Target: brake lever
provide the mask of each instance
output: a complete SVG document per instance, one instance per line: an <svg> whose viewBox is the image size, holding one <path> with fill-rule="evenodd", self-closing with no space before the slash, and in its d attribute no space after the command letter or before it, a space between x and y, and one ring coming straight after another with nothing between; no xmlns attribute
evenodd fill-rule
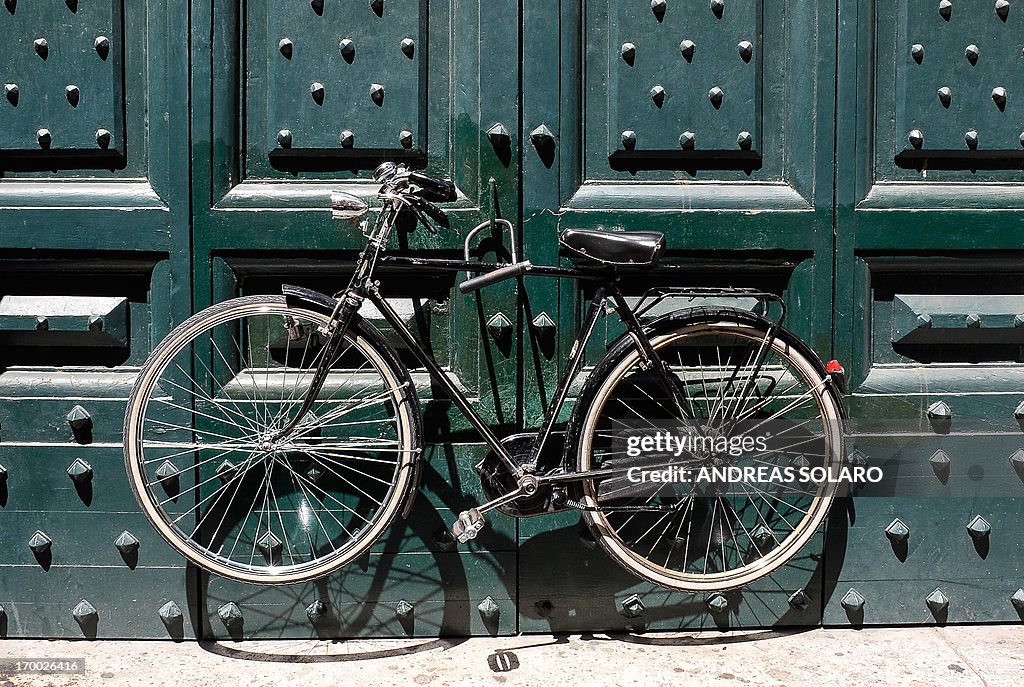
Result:
<svg viewBox="0 0 1024 687"><path fill-rule="evenodd" d="M410 206L418 220L431 234L436 235L438 234L438 229L428 220L426 215L418 204L410 204Z"/></svg>
<svg viewBox="0 0 1024 687"><path fill-rule="evenodd" d="M417 198L416 203L422 211L440 225L446 228L450 228L450 220L447 214L440 208L432 203L421 198Z"/></svg>

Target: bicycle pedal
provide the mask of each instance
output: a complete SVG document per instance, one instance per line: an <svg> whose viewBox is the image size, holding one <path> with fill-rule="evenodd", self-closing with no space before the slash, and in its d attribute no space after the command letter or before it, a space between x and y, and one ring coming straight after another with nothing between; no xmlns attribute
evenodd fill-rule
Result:
<svg viewBox="0 0 1024 687"><path fill-rule="evenodd" d="M452 527L452 534L459 543L465 543L472 539L475 539L477 535L483 528L486 523L484 516L475 508L462 512Z"/></svg>

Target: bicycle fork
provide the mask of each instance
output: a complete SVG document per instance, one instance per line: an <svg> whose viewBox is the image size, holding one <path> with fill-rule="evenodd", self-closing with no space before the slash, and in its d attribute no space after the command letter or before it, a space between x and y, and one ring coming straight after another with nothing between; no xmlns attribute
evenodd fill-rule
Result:
<svg viewBox="0 0 1024 687"><path fill-rule="evenodd" d="M349 289L338 302L324 333L328 336L324 349L322 358L317 366L299 409L289 422L270 438L270 442L277 442L291 434L311 409L325 382L344 341L344 336L362 303L364 296L354 289Z"/></svg>

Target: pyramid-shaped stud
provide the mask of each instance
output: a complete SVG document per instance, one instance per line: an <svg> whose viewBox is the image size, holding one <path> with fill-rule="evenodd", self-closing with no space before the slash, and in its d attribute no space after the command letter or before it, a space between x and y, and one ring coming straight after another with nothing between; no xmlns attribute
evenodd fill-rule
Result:
<svg viewBox="0 0 1024 687"><path fill-rule="evenodd" d="M9 476L9 473L6 467L0 464L0 483L6 482Z"/></svg>
<svg viewBox="0 0 1024 687"><path fill-rule="evenodd" d="M557 327L553 319L545 312L543 311L532 320L531 324L534 330L538 335L547 336L553 333Z"/></svg>
<svg viewBox="0 0 1024 687"><path fill-rule="evenodd" d="M947 469L950 465L951 461L947 453L943 449L938 449L928 460L931 465L936 472Z"/></svg>
<svg viewBox="0 0 1024 687"><path fill-rule="evenodd" d="M36 53L39 57L45 60L48 56L48 41L44 38L38 38L33 41L33 46Z"/></svg>
<svg viewBox="0 0 1024 687"><path fill-rule="evenodd" d="M36 530L28 541L29 548L36 554L43 554L51 550L53 541L47 534L40 530Z"/></svg>
<svg viewBox="0 0 1024 687"><path fill-rule="evenodd" d="M554 142L554 136L550 129L545 124L541 124L530 132L530 141L537 149L552 145Z"/></svg>
<svg viewBox="0 0 1024 687"><path fill-rule="evenodd" d="M91 415L80 405L75 405L66 416L66 420L73 431L78 432L90 430L93 426Z"/></svg>
<svg viewBox="0 0 1024 687"><path fill-rule="evenodd" d="M980 515L976 515L967 525L967 530L971 537L976 540L979 540L989 536L991 532L991 526L989 522Z"/></svg>
<svg viewBox="0 0 1024 687"><path fill-rule="evenodd" d="M18 105L20 94L20 87L15 83L5 83L3 89L4 95L11 105L16 106Z"/></svg>
<svg viewBox="0 0 1024 687"><path fill-rule="evenodd" d="M996 0L994 7L994 9L998 17L1003 21L1007 21L1010 9L1010 4L1009 0Z"/></svg>
<svg viewBox="0 0 1024 687"><path fill-rule="evenodd" d="M122 555L129 555L137 551L140 545L140 541L133 534L125 530L114 540L114 545Z"/></svg>
<svg viewBox="0 0 1024 687"><path fill-rule="evenodd" d="M715 16L721 19L724 13L725 5L725 0L711 0L710 4L710 8Z"/></svg>
<svg viewBox="0 0 1024 687"><path fill-rule="evenodd" d="M1011 603L1014 607L1016 609L1021 612L1024 612L1024 588L1018 588L1013 594L1010 598Z"/></svg>
<svg viewBox="0 0 1024 687"><path fill-rule="evenodd" d="M1018 403L1015 409L1013 414L1015 419L1020 420L1024 420L1024 399Z"/></svg>
<svg viewBox="0 0 1024 687"><path fill-rule="evenodd" d="M627 65L632 66L635 64L636 52L636 45L630 42L624 42L620 48L620 56Z"/></svg>
<svg viewBox="0 0 1024 687"><path fill-rule="evenodd" d="M919 64L921 64L924 58L925 54L925 50L923 44L913 44L911 47L911 55L914 60Z"/></svg>
<svg viewBox="0 0 1024 687"><path fill-rule="evenodd" d="M934 420L946 420L952 418L952 412L950 406L943 401L940 400L933 403L927 408L927 418Z"/></svg>
<svg viewBox="0 0 1024 687"><path fill-rule="evenodd" d="M344 38L339 43L339 50L340 54L345 61L350 64L354 61L356 54L356 47L354 41L350 38Z"/></svg>
<svg viewBox="0 0 1024 687"><path fill-rule="evenodd" d="M98 128L95 133L95 137L98 147L105 149L109 148L112 139L112 135L110 131L103 128Z"/></svg>
<svg viewBox="0 0 1024 687"><path fill-rule="evenodd" d="M324 0L311 0L310 3L311 8L318 16L322 16L324 11L324 7L325 3Z"/></svg>
<svg viewBox="0 0 1024 687"><path fill-rule="evenodd" d="M3 621L6 617L6 611L3 605L1 603L0 606L0 621Z"/></svg>
<svg viewBox="0 0 1024 687"><path fill-rule="evenodd" d="M843 608L849 612L858 612L862 610L866 602L865 597L854 588L850 588L842 598L840 603Z"/></svg>
<svg viewBox="0 0 1024 687"><path fill-rule="evenodd" d="M771 544L775 541L775 538L772 530L763 523L760 523L751 533L751 537L754 542L759 548L763 548Z"/></svg>
<svg viewBox="0 0 1024 687"><path fill-rule="evenodd" d="M495 619L500 613L500 608L491 596L489 595L478 604L477 609L483 618L488 619Z"/></svg>
<svg viewBox="0 0 1024 687"><path fill-rule="evenodd" d="M965 57L971 65L976 65L980 57L980 48L975 44L969 44L965 49L964 53Z"/></svg>
<svg viewBox="0 0 1024 687"><path fill-rule="evenodd" d="M908 540L910 533L909 527L900 519L896 517L884 530L886 536L894 543L902 543Z"/></svg>
<svg viewBox="0 0 1024 687"><path fill-rule="evenodd" d="M278 145L283 148L290 148L292 144L293 140L291 131L287 129L278 130L277 137Z"/></svg>
<svg viewBox="0 0 1024 687"><path fill-rule="evenodd" d="M409 59L413 59L415 55L415 43L414 39L410 37L405 37L400 43L400 48L403 54Z"/></svg>
<svg viewBox="0 0 1024 687"><path fill-rule="evenodd" d="M384 0L370 0L369 4L370 10L379 17L382 17L384 10Z"/></svg>
<svg viewBox="0 0 1024 687"><path fill-rule="evenodd" d="M621 611L624 616L628 618L637 618L643 615L645 610L645 606L640 596L635 593L624 600L621 604Z"/></svg>
<svg viewBox="0 0 1024 687"><path fill-rule="evenodd" d="M510 335L512 331L513 325L506 315L501 312L497 312L487 321L486 326L487 330L494 339L503 339Z"/></svg>
<svg viewBox="0 0 1024 687"><path fill-rule="evenodd" d="M1008 461L1011 466L1020 479L1024 481L1024 449L1019 449L1010 455Z"/></svg>
<svg viewBox="0 0 1024 687"><path fill-rule="evenodd" d="M620 135L620 140L622 147L626 150L632 150L636 148L637 140L637 136L635 130L624 130Z"/></svg>
<svg viewBox="0 0 1024 687"><path fill-rule="evenodd" d="M101 35L95 38L93 42L93 49L102 60L106 60L109 54L111 43L108 37Z"/></svg>
<svg viewBox="0 0 1024 687"><path fill-rule="evenodd" d="M737 50L741 58L744 62L748 62L752 59L753 53L753 46L751 42L745 40L737 43Z"/></svg>
<svg viewBox="0 0 1024 687"><path fill-rule="evenodd" d="M486 135L492 146L499 147L508 146L510 143L510 135L508 130L503 123L497 122L486 130Z"/></svg>
<svg viewBox="0 0 1024 687"><path fill-rule="evenodd" d="M907 137L910 144L914 149L919 149L923 146L924 137L923 132L917 128L909 132Z"/></svg>
<svg viewBox="0 0 1024 687"><path fill-rule="evenodd" d="M405 599L402 599L396 604L395 611L396 616L403 619L407 619L412 617L414 613L414 606Z"/></svg>
<svg viewBox="0 0 1024 687"><path fill-rule="evenodd" d="M949 605L949 598L944 594L940 588L937 588L925 598L926 604L933 615L937 615L941 614L947 610Z"/></svg>
<svg viewBox="0 0 1024 687"><path fill-rule="evenodd" d="M323 83L319 82L314 82L309 86L309 91L312 98L317 105L323 105L325 98L325 87Z"/></svg>
<svg viewBox="0 0 1024 687"><path fill-rule="evenodd" d="M257 545L263 554L269 565L274 565L282 551L283 547L283 543L272 531L268 531L257 541Z"/></svg>
<svg viewBox="0 0 1024 687"><path fill-rule="evenodd" d="M370 87L370 95L372 102L379 107L383 105L385 98L385 88L382 84L374 83Z"/></svg>
<svg viewBox="0 0 1024 687"><path fill-rule="evenodd" d="M223 484L225 484L231 480L236 474L238 469L236 465L228 460L224 460L218 467L215 472Z"/></svg>
<svg viewBox="0 0 1024 687"><path fill-rule="evenodd" d="M685 39L679 43L680 52L682 56L688 63L692 62L695 52L696 46L695 42L689 39Z"/></svg>
<svg viewBox="0 0 1024 687"><path fill-rule="evenodd" d="M650 6L653 14L659 22L663 21L667 8L667 0L651 0Z"/></svg>
<svg viewBox="0 0 1024 687"><path fill-rule="evenodd" d="M81 599L72 611L73 618L81 624L89 621L98 617L98 613L95 607L85 599Z"/></svg>
<svg viewBox="0 0 1024 687"><path fill-rule="evenodd" d="M294 45L292 40L288 38L283 38L279 40L278 49L282 56L288 59L292 59L294 52Z"/></svg>
<svg viewBox="0 0 1024 687"><path fill-rule="evenodd" d="M661 108L664 104L666 96L665 88L661 84L653 86L649 93L652 101L656 107Z"/></svg>
<svg viewBox="0 0 1024 687"><path fill-rule="evenodd" d="M220 606L217 610L217 615L221 621L229 630L242 622L243 618L242 612L234 602L229 602Z"/></svg>
<svg viewBox="0 0 1024 687"><path fill-rule="evenodd" d="M311 623L315 625L327 614L328 609L325 603L320 599L315 599L310 605L306 607L306 614Z"/></svg>
<svg viewBox="0 0 1024 687"><path fill-rule="evenodd" d="M718 86L715 86L708 91L708 98L713 107L719 109L722 105L724 98L724 92L722 88Z"/></svg>
<svg viewBox="0 0 1024 687"><path fill-rule="evenodd" d="M343 130L339 136L339 140L343 148L352 148L354 145L354 133L350 130Z"/></svg>
<svg viewBox="0 0 1024 687"><path fill-rule="evenodd" d="M720 614L726 612L729 606L729 603L726 597L722 594L718 593L714 593L707 598L705 602L707 607L712 614Z"/></svg>
<svg viewBox="0 0 1024 687"><path fill-rule="evenodd" d="M847 464L851 466L857 466L864 467L869 464L869 457L864 453L858 449L855 448L847 457Z"/></svg>
<svg viewBox="0 0 1024 687"><path fill-rule="evenodd" d="M171 461L166 460L156 469L155 474L162 483L166 482L179 476L179 470Z"/></svg>
<svg viewBox="0 0 1024 687"><path fill-rule="evenodd" d="M310 482L318 482L322 478L325 473L317 464L313 464L308 468L306 472L306 476Z"/></svg>
<svg viewBox="0 0 1024 687"><path fill-rule="evenodd" d="M943 86L938 89L936 93L941 105L946 108L949 108L951 104L952 92L948 86Z"/></svg>
<svg viewBox="0 0 1024 687"><path fill-rule="evenodd" d="M940 16L947 21L949 21L951 17L952 13L952 4L951 0L941 0L939 3L938 8Z"/></svg>
<svg viewBox="0 0 1024 687"><path fill-rule="evenodd" d="M679 138L679 145L685 150L693 150L695 147L695 133L691 131L684 131Z"/></svg>
<svg viewBox="0 0 1024 687"><path fill-rule="evenodd" d="M90 464L80 458L76 458L69 466L66 471L69 477L77 484L81 484L87 482L93 478L93 471Z"/></svg>
<svg viewBox="0 0 1024 687"><path fill-rule="evenodd" d="M788 602L791 608L798 610L805 610L811 601L803 588L797 590L788 598Z"/></svg>
<svg viewBox="0 0 1024 687"><path fill-rule="evenodd" d="M399 142L402 147L406 149L411 149L413 145L413 133L408 130L402 130L399 135Z"/></svg>
<svg viewBox="0 0 1024 687"><path fill-rule="evenodd" d="M158 611L158 615L165 624L172 624L182 618L183 614L179 606L172 600L165 603Z"/></svg>

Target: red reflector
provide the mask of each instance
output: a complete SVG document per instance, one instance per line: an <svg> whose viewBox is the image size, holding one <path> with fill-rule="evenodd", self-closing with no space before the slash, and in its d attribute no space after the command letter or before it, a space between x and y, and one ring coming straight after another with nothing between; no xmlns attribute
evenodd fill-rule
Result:
<svg viewBox="0 0 1024 687"><path fill-rule="evenodd" d="M840 374L844 373L844 369L840 363L836 360L830 360L826 366L826 372L830 374L838 373Z"/></svg>

